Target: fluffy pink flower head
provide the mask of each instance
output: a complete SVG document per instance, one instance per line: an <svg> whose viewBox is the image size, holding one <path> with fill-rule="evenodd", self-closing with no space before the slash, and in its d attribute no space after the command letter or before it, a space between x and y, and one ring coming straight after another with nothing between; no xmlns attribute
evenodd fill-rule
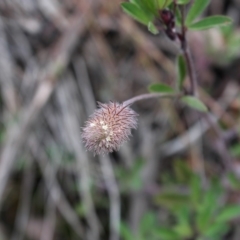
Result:
<svg viewBox="0 0 240 240"><path fill-rule="evenodd" d="M83 129L82 138L87 150L94 152L94 154L103 154L118 150L122 143L128 140L131 133L132 128L136 129L137 125L137 114L131 109L129 107L122 104L111 102L107 104L98 103L100 108L96 110L90 117Z"/></svg>

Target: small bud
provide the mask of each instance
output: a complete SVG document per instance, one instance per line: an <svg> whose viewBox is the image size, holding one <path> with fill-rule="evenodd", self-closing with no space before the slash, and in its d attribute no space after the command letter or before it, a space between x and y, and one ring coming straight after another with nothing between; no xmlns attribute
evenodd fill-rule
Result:
<svg viewBox="0 0 240 240"><path fill-rule="evenodd" d="M106 104L98 103L100 108L95 111L90 117L83 129L82 138L88 151L92 151L96 154L103 154L111 152L118 150L122 143L128 140L131 133L132 128L136 129L137 125L137 114L131 109L127 106L118 103L114 103L110 102L112 103Z"/></svg>

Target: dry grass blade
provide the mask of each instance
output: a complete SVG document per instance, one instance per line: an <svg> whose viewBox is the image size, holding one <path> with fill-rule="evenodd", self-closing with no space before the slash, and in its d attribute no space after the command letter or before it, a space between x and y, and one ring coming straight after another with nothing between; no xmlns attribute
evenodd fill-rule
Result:
<svg viewBox="0 0 240 240"><path fill-rule="evenodd" d="M41 76L39 81L40 83L37 89L34 97L31 104L28 108L22 110L19 119L18 123L13 126L10 126L7 132L7 139L3 148L0 158L1 159L0 166L0 203L1 205L4 190L15 159L20 149L24 144L29 134L30 129L39 115L41 110L46 104L54 89L55 84L59 77L59 76L64 70L68 64L72 53L78 42L80 36L84 29L84 25L81 17L77 17L74 21L69 29L63 34L62 38L59 43L54 50L52 59L50 59L49 64L44 70L42 68L43 76Z"/></svg>
<svg viewBox="0 0 240 240"><path fill-rule="evenodd" d="M0 67L1 71L0 78L0 84L1 88L0 89L2 93L3 98L8 111L12 114L16 112L17 106L17 100L16 102L17 95L14 88L13 77L14 77L13 72L13 60L8 50L8 46L4 28L4 25L2 20L0 16L0 50L1 54L0 61Z"/></svg>

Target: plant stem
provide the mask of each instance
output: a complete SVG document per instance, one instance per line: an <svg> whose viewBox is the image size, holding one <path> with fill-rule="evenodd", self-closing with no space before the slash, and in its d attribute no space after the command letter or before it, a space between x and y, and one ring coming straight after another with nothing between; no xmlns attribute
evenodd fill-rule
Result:
<svg viewBox="0 0 240 240"><path fill-rule="evenodd" d="M186 34L187 30L185 24L185 10L184 5L181 9L182 19L182 24L181 22L182 27L181 36L179 39L181 43L181 49L183 52L183 53L186 63L189 75L189 77L191 85L190 94L197 96L197 80L196 71L191 53L189 48L187 39Z"/></svg>
<svg viewBox="0 0 240 240"><path fill-rule="evenodd" d="M195 96L197 96L197 81L196 72L192 57L191 53L187 44L184 45L186 45L184 49L182 49L183 51L184 56L187 66L189 75L190 83L191 81L191 86L190 93Z"/></svg>
<svg viewBox="0 0 240 240"><path fill-rule="evenodd" d="M175 93L148 93L146 94L142 94L138 96L132 98L123 102L123 105L128 106L138 101L145 100L145 99L158 98L172 98L179 97L182 95L178 93L177 94Z"/></svg>
<svg viewBox="0 0 240 240"><path fill-rule="evenodd" d="M189 48L188 43L186 36L187 29L185 25L185 16L184 11L185 13L184 5L181 9L182 19L182 24L181 22L182 28L180 36L179 34L179 39L181 43L181 49L183 52L187 67L191 85L190 94L191 94L197 97L198 96L197 87L197 80L196 71L192 57L191 52ZM205 114L204 117L208 123L213 129L218 136L219 140L218 146L220 154L222 155L224 161L224 165L227 169L231 171L232 169L232 163L231 165L232 160L223 137L222 134L221 129L216 121L213 121L209 114Z"/></svg>

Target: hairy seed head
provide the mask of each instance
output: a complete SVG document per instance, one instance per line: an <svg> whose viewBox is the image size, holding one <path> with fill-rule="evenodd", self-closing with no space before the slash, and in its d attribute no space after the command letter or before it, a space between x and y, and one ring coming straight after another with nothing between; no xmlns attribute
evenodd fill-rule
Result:
<svg viewBox="0 0 240 240"><path fill-rule="evenodd" d="M90 117L83 129L82 138L87 150L94 152L94 154L103 154L118 150L122 143L128 140L131 133L132 128L136 129L137 125L137 114L131 109L129 107L122 104L111 102L107 104L98 103L100 108L96 110Z"/></svg>

